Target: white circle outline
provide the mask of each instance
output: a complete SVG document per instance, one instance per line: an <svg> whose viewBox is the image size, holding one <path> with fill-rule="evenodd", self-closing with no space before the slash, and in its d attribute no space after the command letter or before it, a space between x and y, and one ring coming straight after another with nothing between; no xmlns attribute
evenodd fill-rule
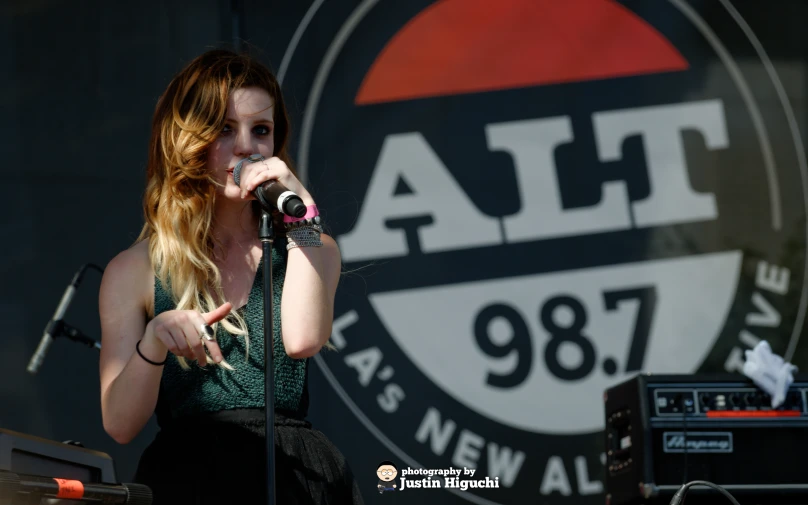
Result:
<svg viewBox="0 0 808 505"><path fill-rule="evenodd" d="M801 171L803 187L803 200L808 216L808 201L806 197L808 193L808 163L798 124L795 117L794 112L777 72L759 40L746 22L729 0L719 0L740 27L749 40L762 62L771 79L786 116L796 149L797 161ZM784 357L785 361L790 362L799 342L808 304L808 255L806 255L806 261L803 279L801 299L790 342ZM806 237L808 237L808 221L806 221Z"/></svg>
<svg viewBox="0 0 808 505"><path fill-rule="evenodd" d="M720 40L699 15L683 0L669 0L684 16L701 23L694 23L726 65L728 59L737 73L729 71L749 109L759 138L770 185L773 227L779 230L781 223L779 189L773 157L763 121L753 97L733 58L723 47ZM305 183L313 118L326 80L336 57L353 29L365 15L379 0L365 0L353 12L342 26L323 59L313 82L306 106L299 150L298 168L301 179ZM797 123L789 101L778 75L757 37L729 0L719 0L744 33L758 55L775 88L787 119L795 146L803 187L803 200L808 214L808 186L806 179L808 168ZM313 358L329 382L348 407L366 428L402 460L415 467L424 467L410 457L377 428L356 405L331 372L323 358L318 354ZM806 260L801 298L791 338L784 359L789 361L796 349L808 304L808 254ZM296 30L282 60L279 82L282 82L298 43L318 9L322 6L324 0L316 0L307 12ZM484 505L500 505L478 496L449 489L453 493L470 501ZM806 237L808 237L808 222L806 222ZM720 52L716 45L725 51Z"/></svg>

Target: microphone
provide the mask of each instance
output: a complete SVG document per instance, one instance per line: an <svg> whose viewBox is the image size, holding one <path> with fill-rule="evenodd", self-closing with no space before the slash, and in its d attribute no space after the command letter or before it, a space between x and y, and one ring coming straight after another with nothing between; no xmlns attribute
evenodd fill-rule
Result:
<svg viewBox="0 0 808 505"><path fill-rule="evenodd" d="M94 265L87 264L81 267L74 276L70 284L66 289L59 304L56 309L54 315L47 325L39 344L28 365L27 371L33 374L37 373L54 338L60 334L64 328L64 316L75 295L84 273L88 266L99 268Z"/></svg>
<svg viewBox="0 0 808 505"><path fill-rule="evenodd" d="M307 209L301 198L296 194L285 187L276 180L270 180L265 182L254 190L253 193L259 201L264 209L277 209L281 212L290 216L299 218L305 216ZM253 154L247 158L240 160L234 168L233 175L236 185L240 185L240 173L244 162L252 162L262 161L266 158L259 154Z"/></svg>

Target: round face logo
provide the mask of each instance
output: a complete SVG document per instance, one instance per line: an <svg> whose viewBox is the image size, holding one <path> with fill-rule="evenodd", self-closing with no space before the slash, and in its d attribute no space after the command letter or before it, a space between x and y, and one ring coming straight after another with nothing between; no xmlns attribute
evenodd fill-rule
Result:
<svg viewBox="0 0 808 505"><path fill-rule="evenodd" d="M346 265L335 312L333 341L341 351L318 355L317 363L363 424L404 464L429 468L476 467L478 477L499 477L500 488L455 492L476 504L512 503L529 498L602 501L602 391L639 373L740 372L744 352L763 339L788 360L793 355L805 314L805 163L791 108L759 42L728 0L711 11L710 24L685 0L662 1L650 12L634 11L613 0L511 0L505 1L459 0L396 2L366 0L352 11L320 1L313 5L281 67L295 80L304 73L294 47L322 48L322 57L312 78L293 86L309 88L300 132L299 170L317 196ZM732 51L759 54L759 74L753 82L739 66ZM339 20L325 41L327 20Z"/></svg>
<svg viewBox="0 0 808 505"><path fill-rule="evenodd" d="M390 462L384 462L380 464L377 470L377 475L380 480L386 482L391 482L396 478L397 474L397 470L395 466Z"/></svg>

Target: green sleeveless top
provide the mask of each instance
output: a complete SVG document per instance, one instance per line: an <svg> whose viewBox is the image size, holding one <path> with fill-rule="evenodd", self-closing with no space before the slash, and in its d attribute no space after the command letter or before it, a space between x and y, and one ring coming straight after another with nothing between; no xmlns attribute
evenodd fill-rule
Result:
<svg viewBox="0 0 808 505"><path fill-rule="evenodd" d="M218 324L216 338L225 359L235 370L231 371L214 364L201 368L194 362L189 362L190 369L182 370L175 355L169 351L162 377L156 412L158 424L162 426L167 422L181 416L239 408L261 408L265 407L264 382L264 362L263 259L259 265L246 305L239 309L247 325L249 336L249 356L245 361L246 349L244 336L234 336ZM307 380L307 359L292 359L285 352L281 337L281 297L286 269L287 254L284 240L275 240L272 252L273 296L273 312L275 408L299 417L305 417L308 407ZM154 306L156 315L175 308L175 304L170 293L170 286L166 289L155 276Z"/></svg>

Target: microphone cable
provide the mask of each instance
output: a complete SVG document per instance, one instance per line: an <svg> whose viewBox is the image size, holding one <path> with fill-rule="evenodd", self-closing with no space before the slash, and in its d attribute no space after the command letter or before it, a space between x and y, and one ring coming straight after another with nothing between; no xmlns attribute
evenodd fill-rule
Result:
<svg viewBox="0 0 808 505"><path fill-rule="evenodd" d="M671 500L669 505L681 505L684 501L685 495L690 488L699 485L709 487L716 490L725 496L734 505L740 505L740 503L727 491L722 487L709 481L699 480L694 480L683 485L676 493Z"/></svg>
<svg viewBox="0 0 808 505"><path fill-rule="evenodd" d="M83 272L88 268L96 269L99 273L103 274L105 270L101 267L95 264L91 263L87 263L82 266L80 271L83 276Z"/></svg>
<svg viewBox="0 0 808 505"><path fill-rule="evenodd" d="M722 494L735 505L740 505L738 501L726 490L722 487L714 483L703 480L696 480L687 482L688 467L687 466L688 447L687 432L687 413L684 393L681 397L682 415L682 423L684 444L683 455L683 484L680 488L674 495L671 500L669 505L681 505L684 501L686 493L691 487L698 486L705 486L716 490ZM694 412L696 407L694 403ZM698 401L697 397L694 401Z"/></svg>

